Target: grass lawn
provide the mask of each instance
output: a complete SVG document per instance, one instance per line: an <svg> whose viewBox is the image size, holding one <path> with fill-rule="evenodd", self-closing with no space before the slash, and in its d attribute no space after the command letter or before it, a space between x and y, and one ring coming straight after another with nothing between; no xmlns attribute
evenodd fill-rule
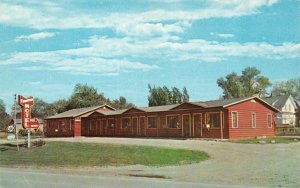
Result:
<svg viewBox="0 0 300 188"><path fill-rule="evenodd" d="M295 138L289 137L275 137L271 138L267 138L255 139L256 138L251 139L247 139L235 140L231 142L237 143L252 144L258 144L260 140L261 141L264 141L269 144L273 139L275 142L276 143L287 143L285 144L299 142L300 140L298 139L295 140Z"/></svg>
<svg viewBox="0 0 300 188"><path fill-rule="evenodd" d="M209 155L205 152L188 150L153 147L141 146L133 146L110 144L82 143L60 142L47 142L45 146L29 149L23 148L19 151L15 148L0 145L0 165L5 166L51 166L55 167L66 166L72 167L89 166L112 166L135 165L137 164L149 166L157 166L174 165L194 163L208 159Z"/></svg>

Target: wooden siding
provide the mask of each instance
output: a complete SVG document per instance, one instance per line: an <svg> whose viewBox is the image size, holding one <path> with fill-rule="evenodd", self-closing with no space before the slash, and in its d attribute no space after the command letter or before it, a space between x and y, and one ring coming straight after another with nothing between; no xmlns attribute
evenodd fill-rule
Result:
<svg viewBox="0 0 300 188"><path fill-rule="evenodd" d="M191 138L189 137L198 138L221 138L221 132L220 128L209 129L209 130L205 128L205 122L204 115L206 112L201 109L199 110L183 110L169 111L157 113L138 112L134 113L118 115L113 115L107 116L98 114L97 117L94 113L92 117L87 117L90 121L90 125L93 120L101 122L99 126L97 124L97 129L91 130L89 125L84 125L82 122L82 130L86 130L82 134L82 136L102 136L133 137L156 137ZM171 115L175 115L179 117L179 128L168 128L166 125L166 117ZM156 128L148 128L148 117L156 117ZM105 123L107 119L115 119L115 127L108 129L106 123ZM122 118L129 118L131 122L129 127L126 128L122 127ZM201 114L201 122L196 125L197 127L194 126L194 114ZM225 120L227 131L223 128L223 138L228 138L228 125ZM189 118L189 123L183 124L183 115ZM141 118L144 122L144 125L141 125ZM216 113L216 111L212 111L210 112ZM202 134L200 133L202 128Z"/></svg>
<svg viewBox="0 0 300 188"><path fill-rule="evenodd" d="M229 138L232 139L249 138L253 138L259 136L264 136L271 137L275 136L274 117L274 113L271 109L267 108L262 104L260 103L255 100L249 100L251 101L246 101L242 103L237 104L228 108L229 126ZM238 127L236 128L232 128L232 116L231 112L238 112ZM268 128L267 123L267 117L268 113L272 115L272 128ZM252 128L252 113L256 113L256 128Z"/></svg>
<svg viewBox="0 0 300 188"><path fill-rule="evenodd" d="M72 118L61 118L59 119L55 119L47 120L46 130L45 135L49 137L70 137L74 136L74 127L73 125L73 130L70 125L71 121ZM61 124L64 123L64 125Z"/></svg>
<svg viewBox="0 0 300 188"><path fill-rule="evenodd" d="M62 119L66 119L66 126L68 129L71 118L51 119L47 121L49 124L47 132L47 136L65 136L81 136L104 137L144 137L199 138L222 138L227 139L252 138L258 136L274 136L275 132L274 121L274 112L272 108L270 108L258 100L250 99L250 100L235 104L226 108L219 107L211 108L206 108L188 103L184 103L171 110L159 112L146 112L133 108L123 114L115 115L106 115L95 112L86 117L79 116L74 118L74 131L69 130L63 131L57 127L59 123ZM179 125L173 128L167 127L167 116L179 116ZM232 113L233 111L238 113L238 128L232 128ZM156 128L148 128L148 117L156 117ZM130 126L126 127L122 127L122 118L130 118ZM268 128L267 123L267 115L272 114L272 128ZM256 115L256 128L252 128L252 122L251 120L253 111ZM215 114L214 118L219 118L219 121L210 121L210 114ZM207 125L217 124L215 122L219 122L220 126L216 127L208 127ZM108 122L114 122L113 125Z"/></svg>

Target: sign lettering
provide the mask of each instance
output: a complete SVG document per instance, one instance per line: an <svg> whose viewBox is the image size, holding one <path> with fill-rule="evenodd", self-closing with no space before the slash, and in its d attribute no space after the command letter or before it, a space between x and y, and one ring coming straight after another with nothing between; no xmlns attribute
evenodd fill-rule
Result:
<svg viewBox="0 0 300 188"><path fill-rule="evenodd" d="M18 103L22 108L22 113L21 111L22 117L22 127L25 129L34 128L38 128L40 124L37 118L34 118L34 121L31 121L31 107L33 106L34 102L33 96L26 99L26 98L20 95L18 95Z"/></svg>

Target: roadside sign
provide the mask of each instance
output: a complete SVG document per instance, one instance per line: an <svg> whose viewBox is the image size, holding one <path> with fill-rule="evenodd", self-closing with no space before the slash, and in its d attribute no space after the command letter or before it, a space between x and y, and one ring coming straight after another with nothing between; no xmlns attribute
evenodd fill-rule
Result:
<svg viewBox="0 0 300 188"><path fill-rule="evenodd" d="M33 122L31 119L31 107L32 107L34 103L34 99L35 98L31 97L26 98L20 95L18 95L18 103L22 108L22 127L25 129L35 128L35 129L39 127L40 124L37 118L36 117Z"/></svg>

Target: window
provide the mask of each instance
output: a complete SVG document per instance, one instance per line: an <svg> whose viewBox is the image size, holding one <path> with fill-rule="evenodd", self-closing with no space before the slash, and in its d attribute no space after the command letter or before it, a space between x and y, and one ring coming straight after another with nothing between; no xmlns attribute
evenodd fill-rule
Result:
<svg viewBox="0 0 300 188"><path fill-rule="evenodd" d="M252 113L252 128L256 128L256 113Z"/></svg>
<svg viewBox="0 0 300 188"><path fill-rule="evenodd" d="M70 130L74 130L74 119L71 119L70 122Z"/></svg>
<svg viewBox="0 0 300 188"><path fill-rule="evenodd" d="M220 126L220 117L219 113L213 113L209 115L209 123L211 128L219 128Z"/></svg>
<svg viewBox="0 0 300 188"><path fill-rule="evenodd" d="M232 128L238 128L238 112L232 112Z"/></svg>
<svg viewBox="0 0 300 188"><path fill-rule="evenodd" d="M267 122L268 128L272 128L272 116L273 115L269 114L267 116Z"/></svg>
<svg viewBox="0 0 300 188"><path fill-rule="evenodd" d="M175 115L171 116L167 116L166 123L166 128L178 128L180 127L179 124L180 126L179 121L179 115Z"/></svg>
<svg viewBox="0 0 300 188"><path fill-rule="evenodd" d="M148 117L148 128L157 128L157 126L156 117Z"/></svg>
<svg viewBox="0 0 300 188"><path fill-rule="evenodd" d="M131 125L131 119L129 118L122 118L122 128L129 128Z"/></svg>
<svg viewBox="0 0 300 188"><path fill-rule="evenodd" d="M108 128L114 128L115 124L115 119L108 119Z"/></svg>

